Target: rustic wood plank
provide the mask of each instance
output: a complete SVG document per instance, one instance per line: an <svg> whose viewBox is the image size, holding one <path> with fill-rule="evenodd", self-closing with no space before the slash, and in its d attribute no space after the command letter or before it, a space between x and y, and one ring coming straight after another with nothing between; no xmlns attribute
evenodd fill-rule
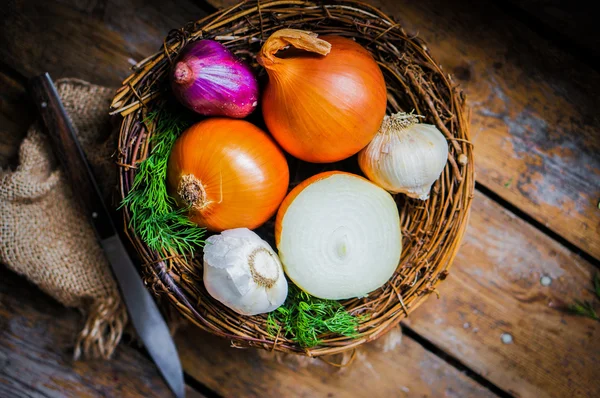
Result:
<svg viewBox="0 0 600 398"><path fill-rule="evenodd" d="M476 107L473 117L479 180L510 201L542 221L546 218L550 227L592 253L597 233L597 219L589 209L589 202L598 191L596 182L590 179L599 170L593 155L597 152L593 131L599 123L591 111L598 102L590 93L598 83L594 73L586 82L583 73L572 70L562 77L557 69L571 64L537 37L532 42L522 26L515 33L509 20L494 21L488 11L487 18L477 21L447 5L438 5L435 13L429 0L413 5L404 1L397 4L386 3L385 9L396 13L407 27L420 28L422 37L429 42L433 53L462 83ZM489 243L499 241L489 237L482 239L480 248L467 257L461 255L449 280L442 285L442 301L430 300L421 308L446 308L433 313L420 309L411 316L411 327L499 385L520 394L541 396L567 392L566 388L593 393L597 387L592 376L597 363L597 346L592 344L597 337L597 326L579 318L565 317L566 326L561 324L563 315L547 308L544 300L551 294L534 290L537 273L564 261L562 280L557 278L549 289L556 289L563 299L584 298L590 266L516 219L519 239L509 240L509 248L518 245L515 257L501 257L508 250L506 242L489 253ZM227 357L237 359L238 351L210 351L219 343L194 330L185 338L195 344L184 352L188 371L201 380L191 359L212 352L211 362L202 366L205 373L219 375L210 385L236 383L235 377L240 373L248 374L247 378L265 381L255 369L272 369L255 356L246 358L245 372L239 372ZM288 367L280 385L294 389L293 377L303 376L309 389L314 387L305 372L322 378L322 384L342 394L340 376ZM478 218L502 219L503 212L492 202ZM472 303L485 304L487 313L475 314L466 329L462 316L473 311ZM511 259L530 265L534 272L523 275L510 271ZM508 325L515 341L512 345L501 346L497 334ZM566 214L556 214L555 205L548 205L544 192L556 188L553 199L564 207ZM379 369L400 356L375 356L368 361ZM586 199L582 211L573 204L574 199L564 193L575 192ZM537 334L549 339L553 354L545 355ZM529 198L518 185L532 176L536 178L530 184ZM554 65L536 66L540 55L558 62ZM466 277L460 278L461 263L474 266ZM572 166L565 174L574 181L562 176L557 162ZM60 60L46 57L58 74L61 70ZM87 70L77 76L92 79L99 72ZM97 75L95 82L105 83L113 78ZM399 374L413 366L413 359L408 364L396 370ZM477 30L487 24L491 33L486 35ZM520 152L514 149L513 137L523 146ZM356 372L356 378L366 374L366 370L353 371L351 367L347 372ZM498 34L499 24L512 29ZM571 274L582 267L588 275ZM78 41L71 36L67 41L75 50L79 47L68 40ZM574 158L579 151L585 155L583 161ZM35 61L37 58L21 53L21 57ZM86 66L85 60L66 58ZM459 304L452 306L445 302L451 298ZM435 321L448 327L434 329ZM420 373L405 372L415 380ZM418 320L421 313L434 318ZM455 337L443 335L446 330L451 330ZM407 386L387 384L388 389ZM570 237L563 232L570 229L575 230ZM65 11L74 25L76 18ZM475 227L475 235L482 233L483 229ZM486 199L479 194L475 203ZM587 161L588 171L580 171ZM529 170L537 165L537 175ZM461 328L472 333L459 334ZM500 154L493 156L494 145ZM526 351L524 345L530 344L533 348ZM534 249L535 256L525 255ZM244 382L239 385L259 386ZM559 150L563 144L569 151ZM108 73L120 77L108 68ZM564 132L572 131L572 138ZM345 383L353 387L358 383ZM499 307L509 305L507 310Z"/></svg>
<svg viewBox="0 0 600 398"><path fill-rule="evenodd" d="M282 356L254 349L232 349L227 341L189 327L177 335L177 343L182 356L182 362L187 373L221 395L228 397L242 396L247 397L402 397L489 397L496 396L435 355L427 351L412 339L395 332L395 339L377 341L360 350L355 361L349 367L340 369L326 364L320 360L293 356Z"/></svg>
<svg viewBox="0 0 600 398"><path fill-rule="evenodd" d="M54 79L65 77L81 78L96 84L116 86L129 74L129 67L138 61L159 50L165 36L172 29L179 28L189 21L201 18L205 13L190 1L165 2L157 0L138 0L118 1L96 0L85 1L65 0L20 0L8 2L8 7L3 12L3 20L0 24L0 35L4 43L0 48L1 61L25 76L30 77L49 71Z"/></svg>
<svg viewBox="0 0 600 398"><path fill-rule="evenodd" d="M596 115L600 104L600 74L579 62L489 2L452 1L370 0L369 3L396 17L408 31L416 33L427 42L432 54L459 83L466 93L472 108L472 140L475 145L476 176L478 181L576 246L600 260L600 155L600 118ZM232 5L237 0L208 0L216 7Z"/></svg>
<svg viewBox="0 0 600 398"><path fill-rule="evenodd" d="M15 160L19 145L24 137L29 126L35 118L35 109L29 99L21 83L7 75L0 73L0 168L7 167L10 160Z"/></svg>
<svg viewBox="0 0 600 398"><path fill-rule="evenodd" d="M558 309L577 299L594 301L597 309L600 305L590 290L593 271L597 272L593 266L488 199L480 193L475 194L469 228L449 277L439 288L441 299L430 298L404 322L417 332L460 360L473 370L509 392L521 397L585 397L600 396L600 322L572 315ZM507 344L502 341L503 334L506 340L510 334L512 342Z"/></svg>
<svg viewBox="0 0 600 398"><path fill-rule="evenodd" d="M597 17L592 3L586 0L572 0L568 2L557 0L511 0L507 2L501 1L498 5L503 6L511 5L511 15L516 15L536 24L544 34L548 34L554 40L560 40L563 46L568 46L577 52L581 59L592 61L596 68L600 57L600 36L596 32Z"/></svg>
<svg viewBox="0 0 600 398"><path fill-rule="evenodd" d="M82 321L77 311L66 308L54 301L21 278L10 272L0 264L0 396L5 397L161 397L170 396L170 392L152 363L135 348L122 344L111 361L94 360L82 361L72 361L73 343ZM187 396L201 398L203 395L187 386Z"/></svg>

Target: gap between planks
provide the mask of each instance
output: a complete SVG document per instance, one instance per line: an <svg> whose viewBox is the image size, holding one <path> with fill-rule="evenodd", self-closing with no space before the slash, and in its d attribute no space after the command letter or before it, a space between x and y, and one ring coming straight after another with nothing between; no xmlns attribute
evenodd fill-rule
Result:
<svg viewBox="0 0 600 398"><path fill-rule="evenodd" d="M476 181L475 189L480 192L488 198L515 215L535 228L539 231L567 249L593 265L600 271L600 260L588 253L569 241L565 238L537 220L530 215L500 196L492 190L484 185Z"/></svg>
<svg viewBox="0 0 600 398"><path fill-rule="evenodd" d="M91 396L167 396L171 393L151 361L136 344L120 344L112 360L73 360L72 355L75 338L82 324L82 314L72 308L67 308L50 298L36 287L0 264L0 396L23 396L66 397ZM186 383L186 396L196 398L208 398L217 397L194 388L193 383Z"/></svg>
<svg viewBox="0 0 600 398"><path fill-rule="evenodd" d="M444 350L440 347L436 345L430 340L421 335L408 325L401 321L401 324L403 335L409 337L420 345L426 350L432 353L450 365L462 372L467 376L496 395L502 398L509 398L514 397L514 395L503 389L472 369L457 357Z"/></svg>
<svg viewBox="0 0 600 398"><path fill-rule="evenodd" d="M485 195L488 196L490 195ZM522 213L525 214L527 213ZM543 230L542 232L544 232ZM485 192L484 191L484 193L485 193ZM541 225L541 224L540 223L540 225ZM536 227L537 227L537 226L536 225Z"/></svg>
<svg viewBox="0 0 600 398"><path fill-rule="evenodd" d="M595 47L589 48L595 44L593 40L576 40L551 25L552 21L547 21L532 12L538 5L529 3L536 3L535 1L499 0L494 0L495 5L504 12L527 26L538 35L550 41L564 52L569 54L578 60L596 71L600 71L600 51ZM574 4L570 2L564 8L576 7L583 4L577 4L577 0ZM587 22L592 22L591 16L594 14L590 8L590 17ZM558 18L564 17L568 18L568 16L561 13ZM574 34L582 32L578 28L579 32L573 32ZM573 24L570 28L574 28Z"/></svg>

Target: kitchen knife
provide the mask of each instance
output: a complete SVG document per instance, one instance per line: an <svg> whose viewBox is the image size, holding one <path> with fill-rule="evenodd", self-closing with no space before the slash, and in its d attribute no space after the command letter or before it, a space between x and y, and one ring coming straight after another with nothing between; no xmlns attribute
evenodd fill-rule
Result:
<svg viewBox="0 0 600 398"><path fill-rule="evenodd" d="M30 91L47 129L55 154L62 164L64 172L70 182L75 196L79 198L115 275L132 323L138 335L166 382L177 398L184 398L185 392L182 367L173 341L168 328L149 292L145 287L118 235L87 161L78 141L71 123L49 74L46 73L30 80Z"/></svg>

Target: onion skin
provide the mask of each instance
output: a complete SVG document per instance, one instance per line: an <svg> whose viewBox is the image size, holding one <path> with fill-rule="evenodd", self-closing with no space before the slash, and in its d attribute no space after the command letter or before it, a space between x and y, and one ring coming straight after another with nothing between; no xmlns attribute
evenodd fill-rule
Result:
<svg viewBox="0 0 600 398"><path fill-rule="evenodd" d="M286 194L289 182L289 170L284 154L268 134L247 121L225 118L210 118L195 124L186 130L174 144L168 163L167 180L169 190L180 206L190 206L189 218L198 225L216 232L236 228L256 229L274 215Z"/></svg>
<svg viewBox="0 0 600 398"><path fill-rule="evenodd" d="M351 39L335 36L324 36L318 39L313 33L286 29L293 33L300 32L300 39L290 38L287 32L283 38L273 38L274 42L266 42L257 59L265 68L270 78L263 93L261 105L265 122L270 132L283 149L298 158L309 162L320 163L335 162L352 156L368 144L378 130L385 114L387 98L385 82L380 68L367 50ZM307 50L301 51L294 49L284 52L283 57L274 57L275 53L287 44ZM328 54L323 48L323 41L331 45Z"/></svg>
<svg viewBox="0 0 600 398"><path fill-rule="evenodd" d="M202 115L211 116L226 116L234 118L244 118L254 111L258 103L258 85L257 80L249 66L235 56L222 44L211 40L200 40L186 45L175 60L170 76L170 81L173 94L182 105Z"/></svg>

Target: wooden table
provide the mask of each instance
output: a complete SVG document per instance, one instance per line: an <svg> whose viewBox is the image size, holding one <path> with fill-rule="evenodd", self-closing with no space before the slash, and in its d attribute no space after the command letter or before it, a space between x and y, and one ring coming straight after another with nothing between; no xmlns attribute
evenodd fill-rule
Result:
<svg viewBox="0 0 600 398"><path fill-rule="evenodd" d="M591 281L600 264L600 85L598 37L585 33L596 28L592 12L570 1L568 12L553 0L467 2L460 0L370 0L428 43L432 54L462 86L472 108L472 139L475 145L477 184L469 228L449 278L439 287L440 299L431 298L400 325L404 336L400 344L377 342L365 346L354 365L339 371L316 360L309 363L287 360L280 363L261 351L229 349L229 343L189 327L176 335L190 396L306 396L555 397L600 397L600 322L560 310L575 300L590 300L600 310L600 301L592 294ZM153 0L40 0L9 1L2 13L0 27L0 159L2 168L14 163L18 145L35 114L23 88L27 78L48 70L54 78L76 77L115 88L128 73L129 66L157 49L168 31L232 1L177 0L172 2ZM76 312L56 304L23 279L0 267L0 396L78 396L168 396L168 392L141 348L123 344L112 361L72 362L70 350L81 319Z"/></svg>

